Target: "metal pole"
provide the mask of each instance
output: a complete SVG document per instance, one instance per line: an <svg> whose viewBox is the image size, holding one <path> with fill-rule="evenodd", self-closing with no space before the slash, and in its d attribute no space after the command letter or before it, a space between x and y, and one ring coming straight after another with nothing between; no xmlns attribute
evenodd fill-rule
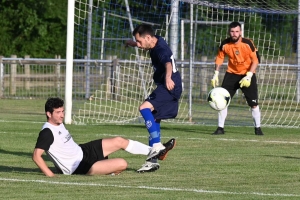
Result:
<svg viewBox="0 0 300 200"><path fill-rule="evenodd" d="M178 18L179 2L180 1L176 0L172 2L171 6L171 10L170 27L170 41L169 45L175 59L179 58L178 57Z"/></svg>
<svg viewBox="0 0 300 200"><path fill-rule="evenodd" d="M194 37L193 41L194 45L193 46L193 62L195 59L195 52L196 42L197 32L197 28L198 24L196 23L191 23L194 24L194 35L193 39ZM197 4L196 11L195 21L198 21L198 6Z"/></svg>
<svg viewBox="0 0 300 200"><path fill-rule="evenodd" d="M181 61L184 61L184 22L185 21L181 20ZM181 70L182 84L182 88L184 92L184 64L181 64Z"/></svg>
<svg viewBox="0 0 300 200"><path fill-rule="evenodd" d="M169 18L168 20L169 16L170 15L166 14L166 31L165 36L165 40L168 44L168 37L169 37L168 33L169 25L169 20L168 22Z"/></svg>
<svg viewBox="0 0 300 200"><path fill-rule="evenodd" d="M0 56L0 97L3 97L4 95L4 66L2 62L2 58L4 57Z"/></svg>
<svg viewBox="0 0 300 200"><path fill-rule="evenodd" d="M190 52L189 69L189 121L192 122L192 92L193 76L193 72L192 74L193 68L193 35L193 4L190 4L190 22L191 20L190 27Z"/></svg>
<svg viewBox="0 0 300 200"><path fill-rule="evenodd" d="M101 38L102 38L101 44L100 59L101 60L103 60L104 52L104 47L105 33L106 17L106 11L104 11L103 14L103 19L102 30L102 34ZM101 62L100 69L100 74L104 73L101 71L103 70L102 68L102 64Z"/></svg>
<svg viewBox="0 0 300 200"><path fill-rule="evenodd" d="M93 0L89 0L88 20L87 37L87 60L90 60L91 56L91 45L92 21L92 14ZM85 67L86 81L86 88L85 97L87 100L90 96L90 62L87 62L86 69Z"/></svg>
<svg viewBox="0 0 300 200"><path fill-rule="evenodd" d="M298 69L297 72L297 101L299 104L300 98L300 0L298 0L298 18L297 35L297 66L298 64L297 69Z"/></svg>

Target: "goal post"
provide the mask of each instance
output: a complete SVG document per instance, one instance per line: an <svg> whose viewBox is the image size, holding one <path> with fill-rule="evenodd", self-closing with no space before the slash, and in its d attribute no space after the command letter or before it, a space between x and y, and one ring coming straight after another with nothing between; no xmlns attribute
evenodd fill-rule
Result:
<svg viewBox="0 0 300 200"><path fill-rule="evenodd" d="M65 77L66 75L65 86L65 117L64 121L67 125L72 123L72 104L73 98L72 100L73 76L73 64L74 44L74 30L75 4L75 0L68 0L68 5L67 32L67 36L66 57L66 72Z"/></svg>

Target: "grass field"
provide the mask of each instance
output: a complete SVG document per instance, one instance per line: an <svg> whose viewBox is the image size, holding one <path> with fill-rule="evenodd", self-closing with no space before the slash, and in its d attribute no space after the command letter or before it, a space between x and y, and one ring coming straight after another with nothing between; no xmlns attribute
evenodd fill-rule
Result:
<svg viewBox="0 0 300 200"><path fill-rule="evenodd" d="M263 128L265 136L255 136L253 127L226 127L226 134L222 136L211 136L216 127L195 125L180 125L162 124L162 140L166 141L174 136L177 140L177 145L169 154L166 160L160 162L161 167L157 172L140 174L135 172L144 162L145 156L131 155L121 150L110 157L123 157L128 161L129 165L127 170L118 176L83 176L77 175L71 176L59 175L54 178L48 178L44 176L32 161L31 156L38 134L45 119L43 112L43 101L34 101L30 103L19 100L0 100L0 153L1 157L0 172L0 193L1 199L62 199L66 200L81 199L165 199L213 199L217 200L228 199L300 199L300 180L299 176L300 158L299 146L300 142L299 129ZM74 140L78 143L86 142L95 139L119 135L146 143L148 134L143 125L104 125L91 126L65 125L72 134ZM54 167L48 160L49 166Z"/></svg>

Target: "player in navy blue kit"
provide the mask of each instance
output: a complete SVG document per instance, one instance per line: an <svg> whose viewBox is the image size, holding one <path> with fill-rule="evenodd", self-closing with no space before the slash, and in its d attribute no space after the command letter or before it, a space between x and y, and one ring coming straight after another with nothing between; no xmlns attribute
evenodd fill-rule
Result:
<svg viewBox="0 0 300 200"><path fill-rule="evenodd" d="M167 142L173 145L166 145L161 143L160 136L160 123L162 119L166 119L175 118L178 113L179 101L182 91L182 83L180 74L177 70L173 53L163 38L154 34L153 28L149 25L145 24L141 24L135 28L132 34L135 38L136 41L130 40L126 41L126 46L138 47L142 49L149 50L154 72L153 79L157 87L139 107L140 112L144 119L146 127L149 133L149 146L153 147L149 154L145 164L137 172L144 172L153 171L152 168L159 168L159 163L157 163L157 159L151 159L150 156L157 154L161 154L158 159L164 160L167 152L175 146L175 140Z"/></svg>
<svg viewBox="0 0 300 200"><path fill-rule="evenodd" d="M46 176L51 177L56 176L53 172L47 165L42 156L44 152L48 155L59 173L62 173L67 175L76 174L98 175L101 174L118 174L127 168L127 162L121 158L116 158L108 159L108 155L118 150L122 149L132 154L148 155L151 149L151 147L134 140L126 139L122 137L117 137L94 140L83 144L78 145L73 139L70 133L65 127L63 123L64 115L64 101L59 98L49 98L45 105L45 112L47 117L47 121L43 126L39 134L33 154L32 159ZM167 146L173 145L168 143L167 142ZM154 168L153 171L157 170L159 168Z"/></svg>

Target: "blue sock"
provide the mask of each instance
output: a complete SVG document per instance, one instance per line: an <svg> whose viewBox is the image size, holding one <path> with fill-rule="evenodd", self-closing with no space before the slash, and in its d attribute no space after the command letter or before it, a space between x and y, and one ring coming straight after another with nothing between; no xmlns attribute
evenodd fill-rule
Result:
<svg viewBox="0 0 300 200"><path fill-rule="evenodd" d="M152 147L154 143L159 143L160 141L160 134L157 129L157 125L156 124L153 116L151 112L151 109L147 108L140 110L140 112L143 117L144 118L146 127L149 133L149 146L151 146Z"/></svg>
<svg viewBox="0 0 300 200"><path fill-rule="evenodd" d="M159 137L160 139L160 132L161 134L160 127L160 121L162 120L159 120L159 123L157 120L156 123L157 130Z"/></svg>

